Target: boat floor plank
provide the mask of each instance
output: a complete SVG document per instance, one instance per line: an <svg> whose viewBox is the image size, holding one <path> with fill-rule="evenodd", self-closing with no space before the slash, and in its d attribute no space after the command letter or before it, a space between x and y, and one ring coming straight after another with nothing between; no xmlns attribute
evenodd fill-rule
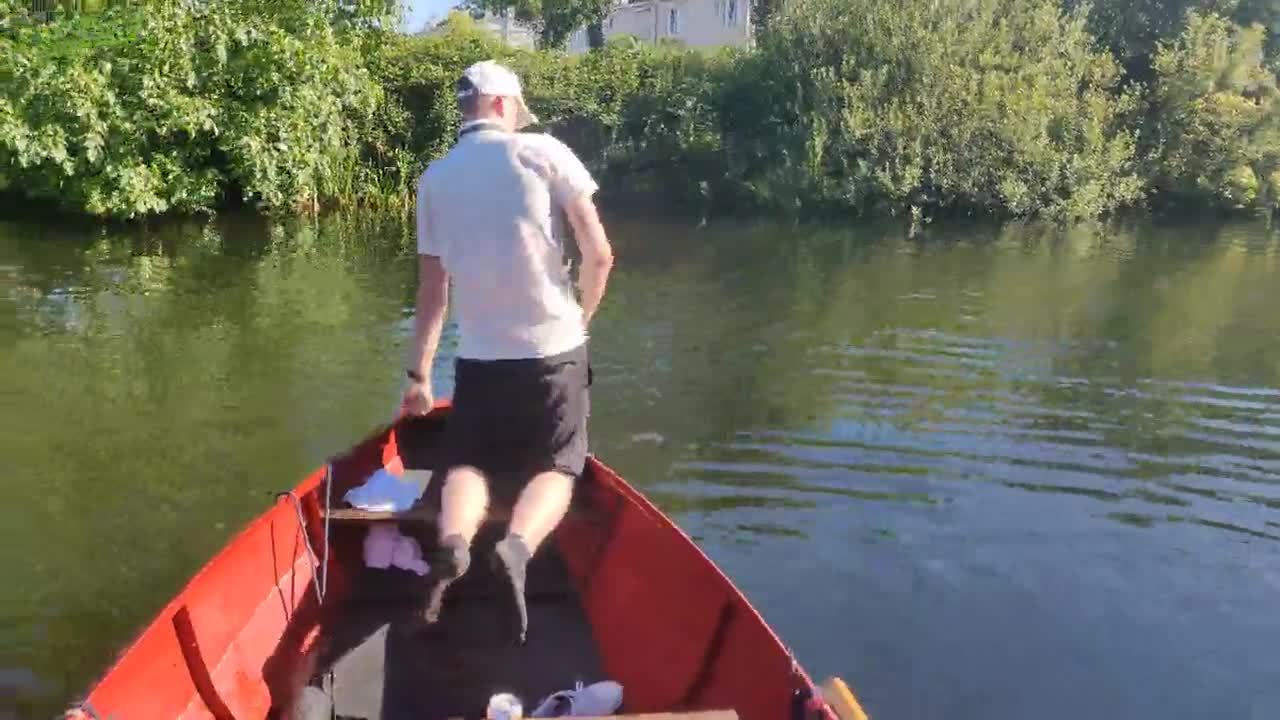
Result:
<svg viewBox="0 0 1280 720"><path fill-rule="evenodd" d="M576 720L737 720L737 712L730 710L700 710L696 712L652 712L652 714L636 715L610 715L606 717L580 717Z"/></svg>
<svg viewBox="0 0 1280 720"><path fill-rule="evenodd" d="M526 646L512 646L510 632L502 617L500 577L489 568L488 558L479 542L471 570L450 589L440 623L426 630L418 619L423 587L417 577L402 571L366 571L360 578L360 587L325 631L325 644L329 651L320 668L334 670L335 713L344 718L423 720L482 716L489 697L496 692L513 692L530 706L552 692L573 687L575 681L593 682L605 678L592 631L562 562L550 545L531 562L529 581L529 632Z"/></svg>

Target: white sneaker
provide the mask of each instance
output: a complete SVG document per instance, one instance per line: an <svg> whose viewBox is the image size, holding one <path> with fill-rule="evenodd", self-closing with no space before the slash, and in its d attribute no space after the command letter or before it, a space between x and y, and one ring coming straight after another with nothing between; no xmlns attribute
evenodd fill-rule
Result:
<svg viewBox="0 0 1280 720"><path fill-rule="evenodd" d="M530 715L534 718L575 716L584 717L596 717L612 715L623 703L623 687L614 681L603 681L584 687L581 681L577 683L575 689L557 692L546 698Z"/></svg>

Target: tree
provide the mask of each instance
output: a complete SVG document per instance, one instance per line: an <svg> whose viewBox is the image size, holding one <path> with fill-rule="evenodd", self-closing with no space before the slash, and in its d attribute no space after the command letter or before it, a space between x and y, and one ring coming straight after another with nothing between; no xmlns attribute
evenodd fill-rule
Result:
<svg viewBox="0 0 1280 720"><path fill-rule="evenodd" d="M783 0L751 0L751 23L757 32L767 30L776 16L783 11Z"/></svg>
<svg viewBox="0 0 1280 720"><path fill-rule="evenodd" d="M1230 209L1256 209L1262 211L1280 210L1280 85L1262 63L1263 28L1258 24L1244 29L1223 18L1191 14L1187 28L1175 42L1161 44L1153 62L1156 74L1152 112L1154 128L1150 141L1153 182L1162 193L1177 198L1206 199L1211 204Z"/></svg>
<svg viewBox="0 0 1280 720"><path fill-rule="evenodd" d="M1065 4L1069 9L1089 5L1090 30L1117 58L1125 67L1130 78L1140 80L1150 79L1151 61L1160 42L1172 40L1181 34L1188 12L1212 15L1231 15L1240 0L1103 0L1097 3L1086 0L1066 0Z"/></svg>
<svg viewBox="0 0 1280 720"><path fill-rule="evenodd" d="M1083 12L1062 13L1058 0L973 0L957 13L956 4L931 0L794 0L725 81L721 124L732 150L730 176L777 207L801 210L856 209L910 212L912 207L1085 217L1101 214L1140 200L1140 180L1134 168L1134 140L1125 120L1136 105L1135 93L1118 88L1120 72L1111 56L1097 49Z"/></svg>
<svg viewBox="0 0 1280 720"><path fill-rule="evenodd" d="M1275 0L1240 0L1240 4L1236 11L1234 19L1237 24L1246 27L1257 24L1263 27L1267 36L1266 45L1266 53L1272 64L1273 71L1280 71L1280 3Z"/></svg>
<svg viewBox="0 0 1280 720"><path fill-rule="evenodd" d="M335 26L386 27L395 27L402 13L401 3L397 0L243 0L241 9L250 14L274 15L282 17L304 15L316 11L328 14ZM42 20L81 13L96 13L113 8L173 5L177 0L26 0L31 12Z"/></svg>
<svg viewBox="0 0 1280 720"><path fill-rule="evenodd" d="M517 21L530 25L538 31L540 46L545 49L562 49L571 35L580 28L587 26L589 44L593 49L603 47L604 42L603 23L612 0L468 0L467 8L496 13L511 12Z"/></svg>
<svg viewBox="0 0 1280 720"><path fill-rule="evenodd" d="M1111 50L1125 67L1130 79L1145 81L1152 79L1152 63L1161 43L1173 42L1183 33L1190 13L1229 19L1244 27L1256 23L1261 24L1270 36L1270 53L1273 58L1277 49L1276 35L1280 33L1280 3L1275 0L1097 0L1065 0L1064 4L1070 9L1089 4L1090 31Z"/></svg>

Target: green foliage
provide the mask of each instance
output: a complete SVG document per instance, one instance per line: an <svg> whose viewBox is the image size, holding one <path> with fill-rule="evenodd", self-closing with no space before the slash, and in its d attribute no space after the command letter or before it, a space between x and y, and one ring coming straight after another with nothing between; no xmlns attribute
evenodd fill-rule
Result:
<svg viewBox="0 0 1280 720"><path fill-rule="evenodd" d="M1220 17L1244 26L1258 23L1267 28L1270 36L1269 49L1273 60L1280 60L1280 45L1275 40L1280 34L1280 2L1274 0L1069 0L1063 0L1068 9L1084 8L1089 13L1090 27L1095 36L1113 53L1131 75L1131 79L1146 82L1153 77L1152 62L1160 45L1175 41L1184 31L1189 14Z"/></svg>
<svg viewBox="0 0 1280 720"><path fill-rule="evenodd" d="M395 33L394 0L153 0L36 19L25 0L0 0L0 191L59 203L70 210L122 217L210 209L242 199L276 211L315 207L327 202L408 204L418 174L453 144L459 120L453 84L466 65L493 57L516 68L546 129L573 145L609 190L654 191L699 207L754 208L788 212L990 213L1084 218L1142 202L1146 194L1198 198L1228 208L1275 208L1278 181L1276 84L1263 59L1269 35L1260 29L1241 30L1220 17L1193 14L1185 34L1157 51L1151 83L1124 83L1124 71L1088 30L1100 17L1083 6L1064 13L1058 0L801 0L777 5L752 49L705 52L617 37L585 56L511 49L460 11L426 35ZM1269 18L1266 0L1241 0L1221 10Z"/></svg>
<svg viewBox="0 0 1280 720"><path fill-rule="evenodd" d="M1150 143L1153 183L1163 193L1184 200L1202 200L1224 208L1274 210L1280 207L1280 89L1275 76L1263 66L1263 27L1240 28L1221 18L1193 14L1182 37L1160 48L1153 63L1157 74L1151 117L1153 133Z"/></svg>
<svg viewBox="0 0 1280 720"><path fill-rule="evenodd" d="M132 216L170 211L192 211L215 207L234 188L245 199L269 208L286 208L352 194L361 173L354 147L363 127L380 102L380 88L365 71L361 57L322 14L304 9L284 24L275 16L242 13L234 0L211 0L193 8L169 1L149 4L144 13L134 8L112 8L99 15L83 14L50 23L33 23L14 12L0 30L0 163L7 185L32 198L42 198L97 215Z"/></svg>
<svg viewBox="0 0 1280 720"><path fill-rule="evenodd" d="M752 0L750 7L750 17L753 26L758 29L768 29L772 23L773 19L781 13L783 5L783 0Z"/></svg>
<svg viewBox="0 0 1280 720"><path fill-rule="evenodd" d="M1229 16L1237 7L1239 0L1098 0L1094 2L1087 0L1068 0L1065 4L1069 9L1088 8L1091 28L1095 35L1123 61L1136 59L1140 62L1149 62L1159 43L1175 39L1182 31L1187 13L1192 12Z"/></svg>
<svg viewBox="0 0 1280 720"><path fill-rule="evenodd" d="M443 154L453 143L459 122L453 85L466 65L492 57L510 65L522 78L530 105L547 130L568 141L608 183L635 189L639 184L674 192L698 187L688 163L707 142L706 124L715 118L703 105L690 105L689 96L709 97L714 78L705 71L716 61L695 53L661 51L626 38L613 41L594 53L568 57L546 52L524 52L505 47L466 14L456 11L430 35L388 37L372 55L368 66L383 82L386 101L380 111L378 153L399 169L391 183L407 193L427 162ZM696 80L697 94L685 86L689 80ZM690 129L704 127L700 141Z"/></svg>
<svg viewBox="0 0 1280 720"><path fill-rule="evenodd" d="M916 206L1075 217L1095 215L1138 200L1142 191L1134 166L1134 139L1123 123L1136 98L1116 88L1120 72L1110 56L1095 51L1082 14L1065 15L1049 0L974 0L958 13L952 4L918 0L889 4L868 0L800 0L761 38L759 51L744 60L735 97L756 106L734 108L732 127L748 141L733 164L739 178L775 204L789 207L880 208L895 210Z"/></svg>
<svg viewBox="0 0 1280 720"><path fill-rule="evenodd" d="M590 54L552 63L531 63L523 69L530 81L531 99L552 132L564 138L591 159L607 179L631 189L660 189L674 197L683 197L695 190L700 179L698 157L718 146L718 133L708 126L716 120L704 102L715 83L716 62L710 57L695 53L657 49L623 37ZM716 138L707 138L709 129Z"/></svg>
<svg viewBox="0 0 1280 720"><path fill-rule="evenodd" d="M474 62L491 58L507 59L515 52L503 46L492 34L481 29L465 13L454 12L436 33L410 36L387 32L368 45L367 68L381 83L383 101L374 115L364 148L366 164L376 169L385 192L401 195L411 194L416 179L428 162L442 155L453 143L459 123L454 86L463 69Z"/></svg>
<svg viewBox="0 0 1280 720"><path fill-rule="evenodd" d="M1233 17L1235 23L1247 27L1255 24L1263 26L1266 37L1266 52L1272 73L1280 72L1280 3L1276 0L1241 0Z"/></svg>
<svg viewBox="0 0 1280 720"><path fill-rule="evenodd" d="M510 12L513 18L535 29L539 35L539 46L545 49L562 49L571 35L580 28L590 26L597 33L601 32L600 27L612 0L467 0L465 6L478 12L488 12L497 15L505 11Z"/></svg>

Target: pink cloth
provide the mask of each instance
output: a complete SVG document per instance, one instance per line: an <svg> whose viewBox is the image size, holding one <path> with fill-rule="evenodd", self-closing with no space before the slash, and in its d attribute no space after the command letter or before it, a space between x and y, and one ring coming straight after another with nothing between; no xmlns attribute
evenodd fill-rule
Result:
<svg viewBox="0 0 1280 720"><path fill-rule="evenodd" d="M367 566L379 569L385 569L395 566L424 576L429 569L429 564L425 562L420 546L415 539L402 535L395 523L376 523L370 527L364 541L364 561Z"/></svg>
<svg viewBox="0 0 1280 720"><path fill-rule="evenodd" d="M392 555L392 565L414 572L420 575L425 575L429 569L429 565L423 558L421 547L415 539L401 535L398 539Z"/></svg>

